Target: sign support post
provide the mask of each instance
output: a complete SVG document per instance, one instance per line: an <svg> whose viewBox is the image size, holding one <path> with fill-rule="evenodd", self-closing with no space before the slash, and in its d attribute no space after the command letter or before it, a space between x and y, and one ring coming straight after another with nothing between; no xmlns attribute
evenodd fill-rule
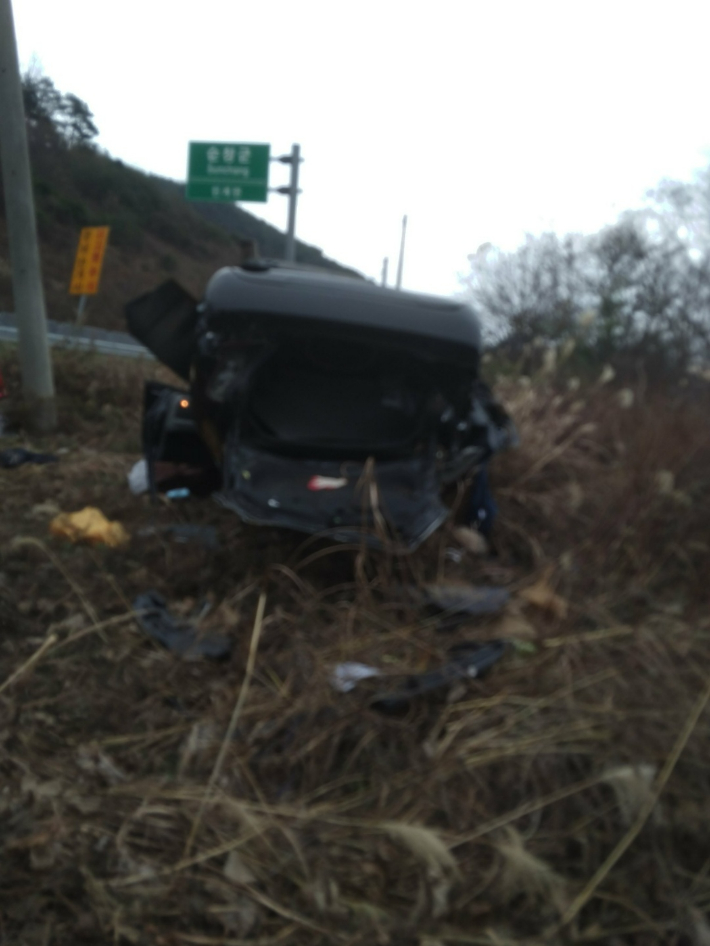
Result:
<svg viewBox="0 0 710 946"><path fill-rule="evenodd" d="M79 299L77 309L76 326L82 326L84 321L84 314L88 298L87 294L82 294Z"/></svg>
<svg viewBox="0 0 710 946"><path fill-rule="evenodd" d="M294 144L290 155L291 171L291 176L289 192L288 227L286 245L286 260L294 263L296 258L295 243L296 213L297 206L300 157L300 144Z"/></svg>
<svg viewBox="0 0 710 946"><path fill-rule="evenodd" d="M300 144L293 144L291 153L272 159L285 164L291 164L290 185L273 188L274 192L289 196L288 222L285 249L285 260L291 262L295 262L296 255L295 248L295 235L297 200L300 191L298 186L299 174L299 167L302 160L300 156Z"/></svg>

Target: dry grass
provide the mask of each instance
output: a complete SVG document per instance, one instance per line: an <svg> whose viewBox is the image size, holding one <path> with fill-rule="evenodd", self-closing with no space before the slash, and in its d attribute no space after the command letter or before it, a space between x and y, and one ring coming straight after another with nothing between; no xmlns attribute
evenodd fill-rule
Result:
<svg viewBox="0 0 710 946"><path fill-rule="evenodd" d="M209 502L153 507L129 494L124 475L136 457L137 368L122 367L124 382L102 374L97 391L126 417L122 425L82 415L51 444L69 449L57 466L0 471L3 500L0 630L0 944L48 944L381 944L533 943L689 944L706 942L710 903L709 712L704 709L710 659L707 577L710 564L710 440L706 396L637 394L633 407L618 411L613 391L597 388L564 396L547 387L510 384L502 392L520 427L524 446L493 464L501 514L495 559L469 554L457 565L441 553L454 536L442 532L413 558L373 555L281 532L246 528ZM384 717L366 708L370 680L346 695L332 689L328 673L340 660L364 661L391 673L434 666L457 639L487 639L502 634L520 642L488 677L414 704L405 718ZM234 635L234 653L224 664L182 660L143 638L129 610L134 595L153 586L184 611L208 596L214 624ZM506 584L514 595L509 613L446 632L396 598L397 583L441 579ZM127 551L72 547L47 537L47 502L69 510L91 502L134 535ZM179 520L216 524L222 548L214 553L138 530ZM673 473L673 489L659 489L659 471ZM76 384L77 366L59 384ZM11 542L22 535L44 544Z"/></svg>

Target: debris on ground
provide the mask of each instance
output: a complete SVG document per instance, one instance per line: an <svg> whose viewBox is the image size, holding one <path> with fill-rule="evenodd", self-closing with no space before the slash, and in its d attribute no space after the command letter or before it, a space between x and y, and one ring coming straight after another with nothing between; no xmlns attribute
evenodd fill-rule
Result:
<svg viewBox="0 0 710 946"><path fill-rule="evenodd" d="M498 511L490 484L487 465L484 464L479 470L474 478L469 499L469 522L473 523L484 539L490 539ZM517 443L517 434L513 440Z"/></svg>
<svg viewBox="0 0 710 946"><path fill-rule="evenodd" d="M193 620L177 619L169 612L165 599L155 591L149 591L136 597L133 603L133 609L136 613L138 621L144 632L169 650L187 657L205 656L215 659L225 658L230 653L232 645L230 638L223 634L212 632L201 633L199 628Z"/></svg>
<svg viewBox="0 0 710 946"><path fill-rule="evenodd" d="M217 550L220 546L216 527L189 523L176 523L159 527L151 526L140 529L137 534L141 538L153 535L169 535L179 544L198 544L209 550Z"/></svg>
<svg viewBox="0 0 710 946"><path fill-rule="evenodd" d="M165 495L168 500L178 500L190 498L191 493L190 489L186 487L179 487L167 491Z"/></svg>
<svg viewBox="0 0 710 946"><path fill-rule="evenodd" d="M503 610L510 600L510 593L507 589L498 587L476 586L460 583L425 584L421 589L410 589L409 592L413 599L444 613L451 619L465 618L496 614Z"/></svg>
<svg viewBox="0 0 710 946"><path fill-rule="evenodd" d="M368 703L371 707L385 713L398 713L406 710L414 699L435 692L449 689L454 683L480 677L486 674L491 667L503 657L507 645L502 641L479 642L473 641L462 641L449 648L448 653L450 659L444 664L421 673L401 672L390 670L385 671L363 664L351 662L337 665L331 673L331 682L335 688L344 693L350 692L363 680L375 677L404 678L393 690L376 694Z"/></svg>
<svg viewBox="0 0 710 946"><path fill-rule="evenodd" d="M111 547L117 547L127 544L130 537L121 523L114 521L109 521L99 509L88 506L81 510L71 513L60 513L50 522L49 529L51 534L57 538L68 539L71 543L84 542L95 545L102 544Z"/></svg>
<svg viewBox="0 0 710 946"><path fill-rule="evenodd" d="M127 475L127 479L130 490L135 495L140 495L148 491L150 487L148 462L143 458L135 463Z"/></svg>
<svg viewBox="0 0 710 946"><path fill-rule="evenodd" d="M362 680L382 675L379 669L357 662L346 662L337 665L331 672L331 682L335 689L343 693L350 692Z"/></svg>
<svg viewBox="0 0 710 946"><path fill-rule="evenodd" d="M43 465L51 463L58 462L58 458L55 454L33 452L24 448L10 448L0 451L0 468L7 469L13 469L26 464L32 464Z"/></svg>
<svg viewBox="0 0 710 946"><path fill-rule="evenodd" d="M125 419L140 420L140 373L159 369L115 358L89 363L59 350L55 353L60 406L70 385L77 407L60 433L42 440L40 447L63 457L50 471L31 467L4 475L0 543L0 943L32 946L113 943L117 946L225 946L232 943L295 946L451 946L458 943L515 946L694 946L707 940L710 894L707 744L710 737L710 623L706 577L710 572L710 406L705 393L654 392L651 379L628 411L616 408L614 384L567 392L566 384L502 382L498 389L521 431L521 449L502 455L490 469L500 513L496 521L496 558L446 555L456 543L447 526L408 556L242 523L210 502L150 505L130 495L125 477L142 450ZM175 622L233 639L225 660L184 659L142 632L131 603L148 588L159 592ZM49 500L65 511L92 505L121 522L134 538L149 525L157 531L118 554L58 541L45 542ZM441 632L442 610L401 590L435 585L503 589L511 599L500 612L467 616L464 629ZM403 683L453 662L461 638L481 646L505 638L511 646L488 675L462 678L414 698ZM198 541L179 544L164 527L185 524L217 528L221 549L207 551ZM332 668L355 662L380 672L343 695L332 684ZM402 712L379 712L372 700L392 693L405 699ZM673 471L673 494L658 493L657 472ZM108 403L121 406L113 421L99 412ZM92 383L97 406L92 416L85 393ZM678 490L692 499L690 508L675 501ZM3 364L8 385L20 375Z"/></svg>

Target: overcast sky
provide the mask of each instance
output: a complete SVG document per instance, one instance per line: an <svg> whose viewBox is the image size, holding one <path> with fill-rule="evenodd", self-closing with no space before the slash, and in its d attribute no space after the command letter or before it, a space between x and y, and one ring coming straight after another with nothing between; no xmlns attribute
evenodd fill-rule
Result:
<svg viewBox="0 0 710 946"><path fill-rule="evenodd" d="M456 291L469 254L485 241L509 248L529 230L594 230L639 201L662 176L689 177L710 155L708 26L710 6L705 0L625 0L586 2L575 0L419 0L258 0L13 0L22 66L35 56L60 90L83 97L94 112L102 147L130 164L172 178L185 179L189 140L269 142L277 155L299 141L303 156L297 236L370 276L379 276L383 257L390 256L390 275L395 271L402 214L410 215L404 287L446 294ZM272 194L268 203L242 206L284 229L287 198ZM287 183L288 168L274 163L271 184Z"/></svg>

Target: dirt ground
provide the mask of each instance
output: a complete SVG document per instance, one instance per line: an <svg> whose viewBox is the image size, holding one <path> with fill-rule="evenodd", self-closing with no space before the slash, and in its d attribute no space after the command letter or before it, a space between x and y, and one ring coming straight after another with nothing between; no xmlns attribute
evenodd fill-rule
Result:
<svg viewBox="0 0 710 946"><path fill-rule="evenodd" d="M500 510L494 549L484 556L465 550L449 524L413 556L369 552L287 532L246 527L210 500L160 501L130 494L125 477L139 455L140 389L151 366L66 353L57 357L61 431L41 441L19 434L0 438L0 449L19 445L55 452L59 462L0 471L0 945L29 946L76 944L399 944L516 943L703 944L710 941L709 731L710 399L704 388L659 392L640 385L628 395L601 384L576 392L549 381L508 380L500 392L521 430L521 448L493 461L492 478ZM489 674L414 700L401 715L386 715L370 707L379 677L342 694L331 682L335 666L352 660L379 668L389 683L442 664L454 643L506 639L507 653ZM226 659L185 658L148 639L131 608L135 597L152 588L164 596L175 614L203 613L201 630L228 634L233 648ZM403 598L401 588L430 582L505 587L511 598L503 612L454 626ZM70 544L49 535L52 516L91 505L124 525L131 541L121 549ZM162 527L177 523L214 526L220 548L176 542ZM9 348L0 357L11 395L18 391L17 365Z"/></svg>

